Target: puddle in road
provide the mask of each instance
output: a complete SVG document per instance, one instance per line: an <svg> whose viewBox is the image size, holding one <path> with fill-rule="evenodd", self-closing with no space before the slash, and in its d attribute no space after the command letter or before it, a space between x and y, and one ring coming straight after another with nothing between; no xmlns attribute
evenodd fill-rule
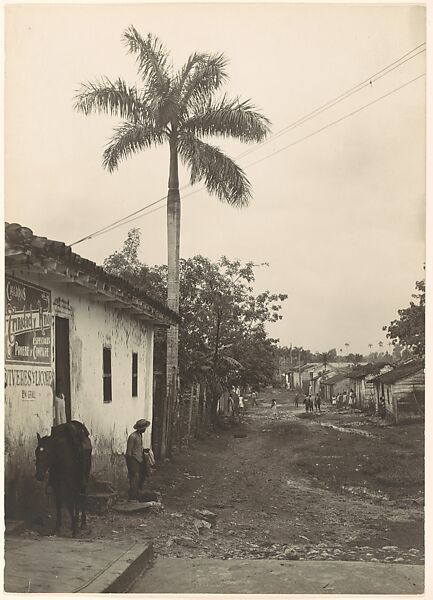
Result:
<svg viewBox="0 0 433 600"><path fill-rule="evenodd" d="M389 500L388 496L380 491L381 490L376 491L372 491L367 488L368 487L362 486L363 487L342 485L341 488L343 492L349 493L354 495L361 496L375 500Z"/></svg>
<svg viewBox="0 0 433 600"><path fill-rule="evenodd" d="M320 425L327 428L331 428L340 432L357 434L366 437L371 438L375 438L378 437L371 433L364 430L353 428L349 425L345 427L337 426L329 423L319 422Z"/></svg>

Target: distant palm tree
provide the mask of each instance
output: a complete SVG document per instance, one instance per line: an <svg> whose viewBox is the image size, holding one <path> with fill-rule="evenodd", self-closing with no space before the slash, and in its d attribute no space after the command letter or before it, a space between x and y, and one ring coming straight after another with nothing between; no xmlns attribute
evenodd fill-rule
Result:
<svg viewBox="0 0 433 600"><path fill-rule="evenodd" d="M370 350L370 353L373 346L373 344L369 343L368 346Z"/></svg>
<svg viewBox="0 0 433 600"><path fill-rule="evenodd" d="M330 356L330 352L324 352L320 355L323 366L324 364L325 372L326 372L327 367Z"/></svg>
<svg viewBox="0 0 433 600"><path fill-rule="evenodd" d="M350 344L346 342L344 345L345 345L346 349L346 353L347 355L348 351Z"/></svg>
<svg viewBox="0 0 433 600"><path fill-rule="evenodd" d="M167 204L168 262L168 306L177 312L179 308L180 197L179 187L178 164L179 158L190 170L190 184L202 181L208 191L232 206L242 207L247 205L251 196L251 186L243 170L217 147L199 138L209 136L234 137L243 142L261 142L270 131L270 121L257 111L249 100L242 102L238 99L215 98L215 94L227 79L227 61L223 54L193 53L179 71L174 72L167 51L158 38L150 34L143 38L132 25L123 34L123 40L129 52L136 55L138 72L142 80L140 88L128 85L120 78L114 81L107 78L83 84L76 98L75 109L87 115L93 112L105 112L124 119L123 123L115 128L114 133L103 154L103 166L110 172L118 168L119 162L138 152L166 143L169 147L169 172ZM167 385L176 380L178 364L178 326L171 326L167 338Z"/></svg>

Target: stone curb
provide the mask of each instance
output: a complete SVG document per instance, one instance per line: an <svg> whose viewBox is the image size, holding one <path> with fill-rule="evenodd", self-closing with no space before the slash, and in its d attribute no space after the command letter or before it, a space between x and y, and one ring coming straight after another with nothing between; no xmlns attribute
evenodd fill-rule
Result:
<svg viewBox="0 0 433 600"><path fill-rule="evenodd" d="M134 545L112 563L100 574L89 583L82 586L74 591L74 593L126 593L140 574L145 570L150 567L154 559L154 551L152 542L146 544L143 550L143 544L137 541Z"/></svg>

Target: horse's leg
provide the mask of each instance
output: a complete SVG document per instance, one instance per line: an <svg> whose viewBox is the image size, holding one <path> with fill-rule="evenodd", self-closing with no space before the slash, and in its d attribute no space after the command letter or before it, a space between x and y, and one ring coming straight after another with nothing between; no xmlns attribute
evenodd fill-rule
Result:
<svg viewBox="0 0 433 600"><path fill-rule="evenodd" d="M84 490L80 495L79 499L81 508L81 529L82 529L87 526L86 508L86 504L87 490Z"/></svg>
<svg viewBox="0 0 433 600"><path fill-rule="evenodd" d="M78 505L77 500L74 494L69 490L67 497L67 506L71 521L71 525L72 537L76 537L78 530Z"/></svg>

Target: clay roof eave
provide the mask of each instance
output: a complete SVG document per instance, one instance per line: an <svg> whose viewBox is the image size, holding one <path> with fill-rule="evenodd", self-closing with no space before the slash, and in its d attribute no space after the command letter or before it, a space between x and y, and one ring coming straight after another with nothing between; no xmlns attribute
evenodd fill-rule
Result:
<svg viewBox="0 0 433 600"><path fill-rule="evenodd" d="M180 316L142 290L123 278L109 273L95 263L73 253L69 247L62 243L33 235L30 229L22 227L17 224L6 224L5 231L5 258L6 268L20 268L35 269L42 273L58 276L60 281L71 283L93 294L112 302L117 300L119 304L117 308L131 311L136 317L145 320L151 321L160 326L169 326L180 322Z"/></svg>

